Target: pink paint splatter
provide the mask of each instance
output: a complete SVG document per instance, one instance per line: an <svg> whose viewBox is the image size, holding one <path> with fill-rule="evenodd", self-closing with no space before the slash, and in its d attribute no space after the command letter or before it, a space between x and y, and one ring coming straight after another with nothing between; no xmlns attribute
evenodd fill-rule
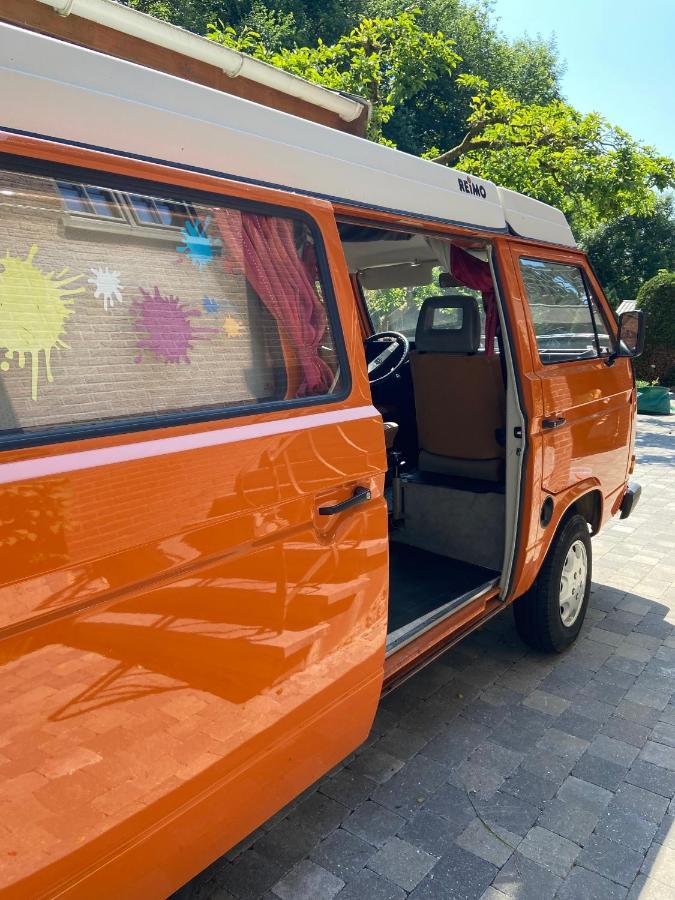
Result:
<svg viewBox="0 0 675 900"><path fill-rule="evenodd" d="M138 341L138 347L152 352L157 358L169 363L190 362L189 354L194 341L206 338L208 335L217 333L218 329L214 327L195 327L190 319L201 316L200 310L187 308L178 298L170 295L163 296L156 285L153 292L140 288L141 296L135 299L131 307L138 329L148 335ZM135 358L135 362L140 363L142 359L140 354Z"/></svg>

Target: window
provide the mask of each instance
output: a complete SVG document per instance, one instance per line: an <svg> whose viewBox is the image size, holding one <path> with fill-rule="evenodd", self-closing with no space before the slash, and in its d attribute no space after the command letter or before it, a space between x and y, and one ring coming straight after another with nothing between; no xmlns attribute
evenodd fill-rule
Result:
<svg viewBox="0 0 675 900"><path fill-rule="evenodd" d="M541 260L522 258L519 263L536 336L540 359L545 364L574 360L595 358L609 354L612 349L612 339L596 298L589 294L581 269L573 265Z"/></svg>
<svg viewBox="0 0 675 900"><path fill-rule="evenodd" d="M194 211L187 205L135 194L123 195L136 221L143 225L152 225L176 228L180 228L187 217L194 216Z"/></svg>
<svg viewBox="0 0 675 900"><path fill-rule="evenodd" d="M180 229L186 219L194 215L194 210L187 204L139 194L114 191L66 181L58 181L57 186L66 210L77 215L104 220L114 220L130 226L155 226L174 229Z"/></svg>
<svg viewBox="0 0 675 900"><path fill-rule="evenodd" d="M343 393L347 375L335 334L330 292L317 261L322 252L316 230L303 215L254 207L243 209L217 199L185 202L0 169L0 201L3 226L0 238L0 437L36 434L75 426L86 431L144 426L225 415L262 404L304 402ZM114 217L118 198L128 198L141 221L175 229L174 240L151 242L141 233L122 234L106 229L72 233L62 227L63 210Z"/></svg>
<svg viewBox="0 0 675 900"><path fill-rule="evenodd" d="M441 267L434 267L429 283L421 286L368 289L363 286L363 293L371 320L375 332L386 331L397 331L402 333L410 340L414 340L419 313L423 301L429 297L440 296L445 292L438 286L438 277L441 271ZM457 330L462 327L462 310L457 308L434 310L433 327ZM480 298L480 293L458 286L451 293L460 293ZM478 300L479 307L483 319L482 303Z"/></svg>
<svg viewBox="0 0 675 900"><path fill-rule="evenodd" d="M104 219L124 220L122 209L116 197L111 191L84 185L67 182L57 182L58 189L63 199L66 209L70 212L98 217Z"/></svg>

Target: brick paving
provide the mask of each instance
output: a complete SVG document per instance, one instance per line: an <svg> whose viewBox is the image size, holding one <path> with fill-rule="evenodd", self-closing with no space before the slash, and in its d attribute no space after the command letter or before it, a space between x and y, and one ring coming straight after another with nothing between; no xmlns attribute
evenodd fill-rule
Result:
<svg viewBox="0 0 675 900"><path fill-rule="evenodd" d="M368 740L349 760L175 895L175 900L332 900L487 900L560 898L564 900L675 900L675 418L639 417L636 478L644 485L642 499L631 519L613 522L594 541L594 579L590 609L579 640L567 653L553 658L530 651L519 641L508 610L384 700Z"/></svg>

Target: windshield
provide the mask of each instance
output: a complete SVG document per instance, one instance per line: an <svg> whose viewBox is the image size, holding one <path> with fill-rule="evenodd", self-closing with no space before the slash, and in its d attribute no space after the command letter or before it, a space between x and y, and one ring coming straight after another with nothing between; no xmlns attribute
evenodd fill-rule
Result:
<svg viewBox="0 0 675 900"><path fill-rule="evenodd" d="M447 292L439 287L438 278L442 268L437 267L433 269L433 280L426 285L410 287L396 287L372 289L362 288L374 332L395 331L402 333L410 340L414 340L419 311L423 301L429 297L440 296ZM452 288L452 294L462 293L480 299L480 294L467 288ZM481 302L479 308L482 318L484 314Z"/></svg>
<svg viewBox="0 0 675 900"><path fill-rule="evenodd" d="M428 284L411 287L396 287L372 289L362 288L374 332L395 331L402 333L410 340L414 340L418 316L421 305L426 298L441 295L447 292L439 288L438 277L441 271L441 267L434 267L432 280ZM462 293L479 298L480 293L464 288L453 288L453 293Z"/></svg>

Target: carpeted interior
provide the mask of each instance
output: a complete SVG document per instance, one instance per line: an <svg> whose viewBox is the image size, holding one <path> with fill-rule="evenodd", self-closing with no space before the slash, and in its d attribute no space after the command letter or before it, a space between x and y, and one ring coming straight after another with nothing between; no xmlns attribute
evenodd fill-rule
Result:
<svg viewBox="0 0 675 900"><path fill-rule="evenodd" d="M390 576L388 632L392 632L428 613L434 609L497 577L499 573L490 569L456 560L408 545L392 541L390 545Z"/></svg>
<svg viewBox="0 0 675 900"><path fill-rule="evenodd" d="M454 487L445 480L439 483L410 479L403 482L404 518L395 531L391 533L391 541L411 545L454 560L461 560L479 567L500 570L503 563L505 519L505 494L495 490L478 492Z"/></svg>

